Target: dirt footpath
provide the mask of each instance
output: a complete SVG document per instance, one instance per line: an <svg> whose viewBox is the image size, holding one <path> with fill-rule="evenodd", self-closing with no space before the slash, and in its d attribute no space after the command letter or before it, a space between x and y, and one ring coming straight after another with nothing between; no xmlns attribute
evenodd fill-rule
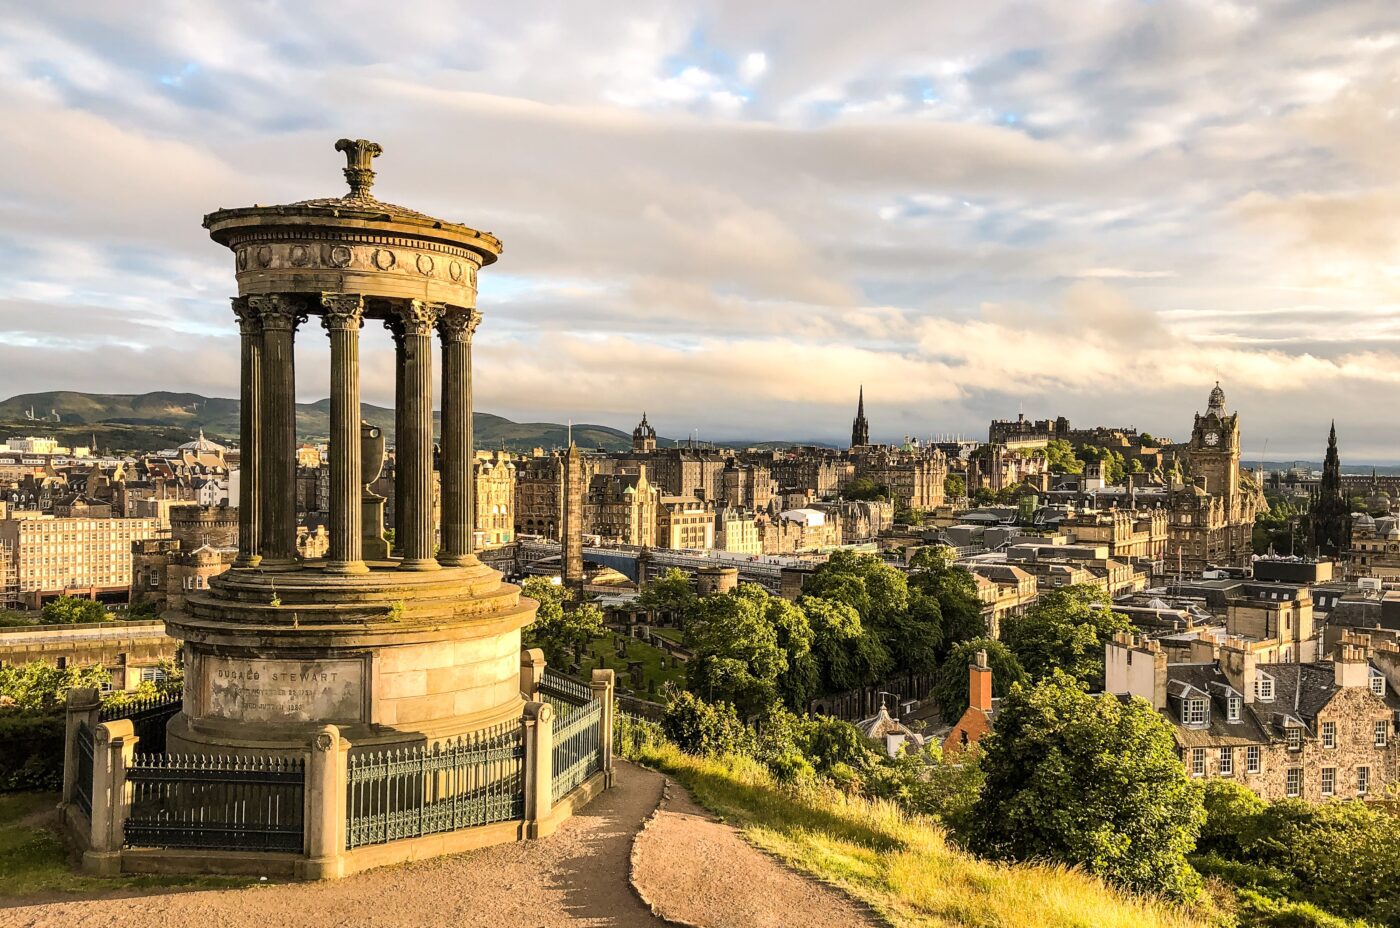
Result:
<svg viewBox="0 0 1400 928"><path fill-rule="evenodd" d="M734 828L720 823L693 802L685 790L671 782L661 805L634 842L632 861L634 887L659 915L678 923L709 928L870 928L878 923L842 894L791 871L747 843Z"/></svg>
<svg viewBox="0 0 1400 928"><path fill-rule="evenodd" d="M457 928L590 928L652 928L668 924L667 918L704 928L868 928L872 923L844 896L790 872L743 841L736 831L709 818L673 783L662 809L663 779L659 773L618 762L614 789L607 790L548 839L503 845L469 853L364 872L341 881L254 886L249 888L87 898L23 905L0 903L0 928L215 928L250 925L260 928L386 928L430 926ZM628 881L634 870L639 889L665 919L653 913Z"/></svg>

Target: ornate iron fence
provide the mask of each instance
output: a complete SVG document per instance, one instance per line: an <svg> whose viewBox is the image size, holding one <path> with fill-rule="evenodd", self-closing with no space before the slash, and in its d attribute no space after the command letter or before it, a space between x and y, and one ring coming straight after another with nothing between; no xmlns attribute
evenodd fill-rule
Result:
<svg viewBox="0 0 1400 928"><path fill-rule="evenodd" d="M94 769L94 733L85 721L79 721L75 732L77 769L75 787L75 800L90 820L92 812L92 792Z"/></svg>
<svg viewBox="0 0 1400 928"><path fill-rule="evenodd" d="M513 721L450 743L380 751L352 752L348 759L347 784L347 848L350 848L524 818L524 747L522 722Z"/></svg>
<svg viewBox="0 0 1400 928"><path fill-rule="evenodd" d="M559 701L571 706L582 706L593 699L591 688L586 684L563 675L546 667L540 686L540 692L557 710Z"/></svg>
<svg viewBox="0 0 1400 928"><path fill-rule="evenodd" d="M132 722L135 735L140 739L138 743L140 750L145 754L163 754L166 746L166 725L170 718L181 710L183 701L181 693L174 693L106 706L99 713L100 722L118 719L128 719Z"/></svg>
<svg viewBox="0 0 1400 928"><path fill-rule="evenodd" d="M552 799L557 802L584 782L601 768L602 754L601 735L602 701L594 700L585 705L575 708L569 714L560 716L553 728L552 771Z"/></svg>
<svg viewBox="0 0 1400 928"><path fill-rule="evenodd" d="M166 847L229 850L277 851L300 853L304 852L304 762L298 758L137 754L125 773L133 795L124 835L127 847Z"/></svg>

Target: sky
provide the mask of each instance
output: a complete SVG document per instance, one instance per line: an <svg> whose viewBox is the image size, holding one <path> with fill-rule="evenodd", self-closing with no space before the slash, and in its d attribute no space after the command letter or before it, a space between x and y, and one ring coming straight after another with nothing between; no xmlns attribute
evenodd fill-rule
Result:
<svg viewBox="0 0 1400 928"><path fill-rule="evenodd" d="M873 439L985 434L989 418L1066 416L1076 425L1132 426L1182 441L1217 378L1240 417L1247 459L1319 458L1335 416L1344 463L1400 460L1400 71L1400 7L1391 0L968 2L514 2L0 2L0 395L59 389L122 393L164 389L236 396L238 356L232 255L208 239L199 222L212 209L342 194L340 136L378 140L376 196L499 235L505 253L481 274L475 357L476 409L523 420L593 422L631 429L644 409L663 436L844 440L863 383ZM328 348L318 327L299 335L298 392L304 401L327 395ZM392 404L392 351L386 334L364 330L365 400Z"/></svg>

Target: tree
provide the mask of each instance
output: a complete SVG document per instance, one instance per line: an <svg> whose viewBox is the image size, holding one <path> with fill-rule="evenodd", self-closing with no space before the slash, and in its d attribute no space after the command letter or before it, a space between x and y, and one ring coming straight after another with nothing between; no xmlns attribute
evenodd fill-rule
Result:
<svg viewBox="0 0 1400 928"><path fill-rule="evenodd" d="M529 577L522 586L523 594L539 603L536 618L523 635L525 647L538 647L543 651L547 664L559 667L567 667L572 663L574 652L585 647L593 640L603 634L602 611L593 603L582 603L566 608L573 601L573 592L545 577Z"/></svg>
<svg viewBox="0 0 1400 928"><path fill-rule="evenodd" d="M63 705L69 689L80 687L100 688L103 684L112 682L110 672L98 665L83 667L72 666L61 669L39 660L20 665L0 666L0 706L42 712L57 710Z"/></svg>
<svg viewBox="0 0 1400 928"><path fill-rule="evenodd" d="M680 691L669 704L663 722L664 734L682 750L695 755L724 754L743 754L752 750L752 736L740 719L733 705L724 702L708 703L690 692Z"/></svg>
<svg viewBox="0 0 1400 928"><path fill-rule="evenodd" d="M77 624L110 621L113 617L100 602L89 599L65 596L61 596L43 605L42 618L44 624Z"/></svg>
<svg viewBox="0 0 1400 928"><path fill-rule="evenodd" d="M945 493L945 497L951 500L960 499L966 495L966 480L961 474L951 473L946 476L944 489Z"/></svg>
<svg viewBox="0 0 1400 928"><path fill-rule="evenodd" d="M888 487L877 484L868 477L856 477L847 483L841 492L842 497L849 500L857 500L870 501L886 499L890 496Z"/></svg>
<svg viewBox="0 0 1400 928"><path fill-rule="evenodd" d="M1005 697L1013 685L1025 682L1027 677L1016 657L1003 643L989 638L978 638L962 642L954 646L937 672L934 681L932 695L941 717L947 723L956 723L968 708L969 688L969 665L974 662L978 651L985 651L992 674L992 692L995 697Z"/></svg>
<svg viewBox="0 0 1400 928"><path fill-rule="evenodd" d="M748 600L751 608L762 611L763 618L775 632L778 646L786 657L787 671L778 678L778 693L784 704L794 711L804 711L809 701L816 693L820 684L820 673L817 661L813 653L814 633L807 616L796 604L777 596L772 595L756 584L743 584L735 590L735 595Z"/></svg>
<svg viewBox="0 0 1400 928"><path fill-rule="evenodd" d="M684 629L685 621L698 599L687 574L678 568L669 568L659 577L648 583L638 598L638 606L655 614L668 617Z"/></svg>
<svg viewBox="0 0 1400 928"><path fill-rule="evenodd" d="M1191 784L1177 755L1170 725L1143 699L1086 694L1075 680L1058 673L1032 686L1014 688L1001 702L994 732L980 742L985 782L969 826L972 850L998 860L1051 860L1083 868L1131 891L1159 894L1182 901L1196 897L1200 881L1185 857L1194 848L1204 815L1199 791Z"/></svg>
<svg viewBox="0 0 1400 928"><path fill-rule="evenodd" d="M780 645L778 632L767 615L766 603L745 589L752 584L742 584L732 592L702 598L693 611L686 637L693 655L686 665L687 687L707 700L730 702L745 716L754 716L766 710L779 696L778 679L790 669L786 653Z"/></svg>
<svg viewBox="0 0 1400 928"><path fill-rule="evenodd" d="M915 553L910 562L910 572L907 582L911 590L936 598L939 605L940 649L944 652L958 642L985 636L987 628L975 582L970 572L955 564L956 553L951 548L939 546L926 546Z"/></svg>
<svg viewBox="0 0 1400 928"><path fill-rule="evenodd" d="M813 653L819 674L821 692L841 692L876 682L887 673L892 663L889 652L877 636L867 632L857 611L846 602L805 595L797 602L807 618L813 633Z"/></svg>
<svg viewBox="0 0 1400 928"><path fill-rule="evenodd" d="M1116 631L1131 630L1129 619L1101 604L1106 597L1100 588L1085 583L1045 592L1022 616L1010 616L1004 622L1003 639L1010 647L1027 674L1033 679L1043 679L1058 670L1068 674L1089 689L1102 688L1104 647Z"/></svg>
<svg viewBox="0 0 1400 928"><path fill-rule="evenodd" d="M987 487L978 487L973 494L972 501L979 506L988 506L997 503L997 496L996 492Z"/></svg>
<svg viewBox="0 0 1400 928"><path fill-rule="evenodd" d="M1048 442L1045 449L1048 466L1052 473L1067 474L1077 474L1083 471L1083 461L1076 457L1073 450L1068 441L1061 439L1056 439Z"/></svg>

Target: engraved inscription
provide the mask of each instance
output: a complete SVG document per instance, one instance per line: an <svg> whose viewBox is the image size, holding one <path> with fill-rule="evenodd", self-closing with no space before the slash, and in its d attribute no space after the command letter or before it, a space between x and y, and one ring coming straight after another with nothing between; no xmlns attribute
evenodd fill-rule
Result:
<svg viewBox="0 0 1400 928"><path fill-rule="evenodd" d="M362 715L363 663L355 660L312 661L208 658L204 662L204 685L208 695L205 702L208 716L246 721L287 722L357 721Z"/></svg>

